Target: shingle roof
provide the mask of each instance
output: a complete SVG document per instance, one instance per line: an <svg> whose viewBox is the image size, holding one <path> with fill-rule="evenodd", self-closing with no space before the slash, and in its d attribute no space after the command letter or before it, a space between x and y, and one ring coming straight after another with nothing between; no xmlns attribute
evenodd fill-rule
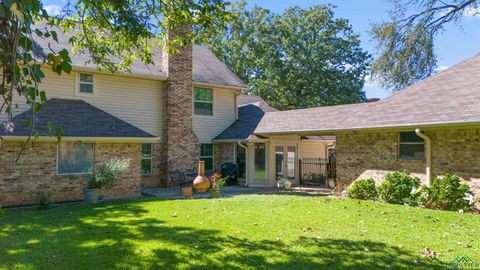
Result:
<svg viewBox="0 0 480 270"><path fill-rule="evenodd" d="M432 126L446 124L480 124L480 54L474 57L422 81L378 102L324 107L267 113L262 119L255 131L255 134L301 133L305 134L324 133L345 130L388 128Z"/></svg>
<svg viewBox="0 0 480 270"><path fill-rule="evenodd" d="M273 111L277 110L268 105L264 100L257 96L247 95L242 94L237 97L238 111L238 120L235 122L219 135L214 140L243 140L247 139L253 135L255 129L262 118L266 112Z"/></svg>
<svg viewBox="0 0 480 270"><path fill-rule="evenodd" d="M70 100L53 98L48 100L36 116L36 129L40 131L40 136L49 136L47 128L49 120L55 126L62 127L63 131L63 137L98 137L121 138L153 138L156 137L86 102L82 100ZM31 110L28 110L14 117L13 122L15 127L13 133L6 133L4 129L0 129L0 136L27 136L30 131L30 127L24 124L24 120L31 118Z"/></svg>
<svg viewBox="0 0 480 270"><path fill-rule="evenodd" d="M221 61L207 48L197 45L193 45L193 65L192 69L193 73L193 81L198 82L245 88L245 84ZM66 48L70 55L73 66L80 67L97 68L91 61L90 56L86 53L80 53L72 54L72 47L67 40L74 35L70 33L65 34L62 30L56 29L58 39L58 43L50 39L45 39L34 36L38 46L38 57L44 57L49 50L59 51ZM131 68L131 73L139 75L154 76L164 77L168 76L167 71L162 70L162 56L163 54L161 49L156 49L153 53L153 58L155 65L147 65L139 61L135 61ZM40 29L43 25L37 25Z"/></svg>

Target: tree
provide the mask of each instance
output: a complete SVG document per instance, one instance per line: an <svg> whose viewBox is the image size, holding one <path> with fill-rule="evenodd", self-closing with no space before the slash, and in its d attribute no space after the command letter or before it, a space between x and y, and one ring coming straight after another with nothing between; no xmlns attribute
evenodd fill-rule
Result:
<svg viewBox="0 0 480 270"><path fill-rule="evenodd" d="M122 70L127 71L136 58L146 63L153 63L153 49L163 45L170 53L174 53L179 46L185 46L193 40L193 31L186 30L185 25L202 26L204 35L211 35L228 17L228 4L221 0L191 0L169 1L141 0L120 0L116 1L100 0L89 0L67 1L60 16L50 16L43 7L42 0L2 0L0 6L0 115L5 114L7 119L3 124L8 133L14 129L12 119L15 106L14 95L20 95L32 109L31 119L26 123L31 126L30 136L37 137L39 133L35 128L35 116L47 100L46 92L38 88L44 76L43 69L48 68L59 74L68 73L72 70L71 59L67 50L55 51L51 50L45 55L39 53L35 40L41 38L57 41L57 31L75 31L76 33L69 41L76 51L89 53L93 61L99 68L113 72ZM166 34L174 30L176 34L166 39ZM57 128L54 133L60 138L62 130ZM49 123L50 130L53 125Z"/></svg>
<svg viewBox="0 0 480 270"><path fill-rule="evenodd" d="M461 21L465 14L479 13L479 0L391 0L394 4L390 21L374 24L371 32L373 37L377 42L377 47L380 53L373 63L371 68L372 78L387 88L391 88L396 91L426 78L435 72L437 65L437 60L434 45L435 37L441 32L446 24Z"/></svg>
<svg viewBox="0 0 480 270"><path fill-rule="evenodd" d="M361 49L359 36L354 33L347 20L334 18L333 6L316 5L306 9L295 7L288 8L281 14L275 14L266 9L255 7L248 11L243 2L232 8L232 15L227 25L219 35L211 37L205 44L238 75L248 86L250 93L259 95L273 106L283 109L305 108L318 106L361 102L365 100L365 94L362 89L370 58L367 52Z"/></svg>

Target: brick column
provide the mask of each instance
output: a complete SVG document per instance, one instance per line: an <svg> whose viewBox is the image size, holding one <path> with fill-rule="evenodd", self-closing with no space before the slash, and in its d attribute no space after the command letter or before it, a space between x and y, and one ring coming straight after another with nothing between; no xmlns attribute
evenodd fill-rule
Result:
<svg viewBox="0 0 480 270"><path fill-rule="evenodd" d="M166 114L165 125L166 150L165 152L167 164L167 171L179 170L184 171L188 169L193 169L199 159L200 146L198 138L193 132L192 113L193 96L192 75L192 45L180 48L178 53L169 55L166 65L168 68L168 76L166 94Z"/></svg>

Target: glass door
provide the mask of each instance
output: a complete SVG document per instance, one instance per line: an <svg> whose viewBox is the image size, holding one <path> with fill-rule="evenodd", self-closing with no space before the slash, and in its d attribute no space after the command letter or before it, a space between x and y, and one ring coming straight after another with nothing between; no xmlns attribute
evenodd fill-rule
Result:
<svg viewBox="0 0 480 270"><path fill-rule="evenodd" d="M292 144L277 144L275 147L275 171L277 180L283 178L287 179L291 181L296 181L297 161L297 154L296 149L297 149L296 145Z"/></svg>

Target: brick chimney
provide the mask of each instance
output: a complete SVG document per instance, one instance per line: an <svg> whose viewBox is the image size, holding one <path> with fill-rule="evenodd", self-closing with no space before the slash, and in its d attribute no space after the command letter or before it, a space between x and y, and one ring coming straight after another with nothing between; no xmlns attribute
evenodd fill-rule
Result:
<svg viewBox="0 0 480 270"><path fill-rule="evenodd" d="M198 161L200 153L200 146L199 141L193 130L192 115L193 102L192 69L192 45L184 47L180 47L178 53L168 55L164 53L163 65L168 74L165 96L165 122L164 132L166 140L164 153L167 166L167 172L177 170L184 172L188 169L193 169ZM190 27L180 30L183 31L191 31ZM175 34L175 31L170 31L169 35Z"/></svg>

